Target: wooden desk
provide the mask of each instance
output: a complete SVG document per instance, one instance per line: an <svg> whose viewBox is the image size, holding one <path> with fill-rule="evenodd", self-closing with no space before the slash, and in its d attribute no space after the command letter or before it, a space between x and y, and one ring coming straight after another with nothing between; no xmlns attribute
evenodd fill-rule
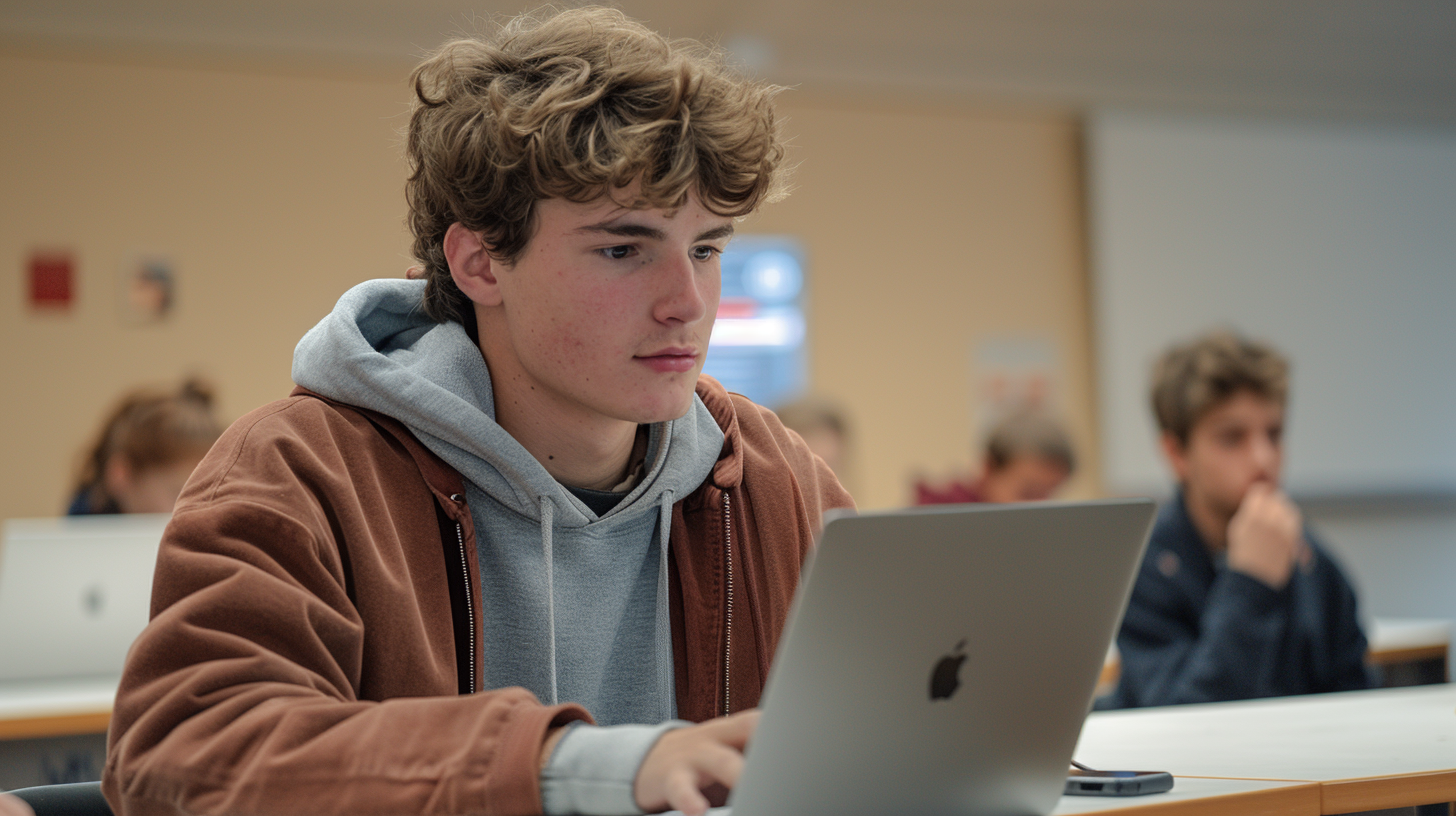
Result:
<svg viewBox="0 0 1456 816"><path fill-rule="evenodd" d="M1178 777L1172 790L1167 793L1130 797L1062 796L1051 816L1090 813L1142 816L1317 816L1320 812L1320 790L1318 785L1309 783Z"/></svg>
<svg viewBox="0 0 1456 816"><path fill-rule="evenodd" d="M1050 816L1091 813L1127 816L1317 816L1319 812L1319 787L1313 784L1270 781L1190 778L1177 778L1173 790L1166 793L1132 797L1062 796ZM706 816L731 816L731 808L712 808ZM682 816L681 811L669 811L660 816Z"/></svg>
<svg viewBox="0 0 1456 816"><path fill-rule="evenodd" d="M1314 782L1320 784L1321 814L1336 814L1456 800L1456 685L1445 684L1288 698L1094 713L1088 718L1075 754L1079 761L1102 768L1151 768L1189 776Z"/></svg>
<svg viewBox="0 0 1456 816"><path fill-rule="evenodd" d="M1441 619L1378 618L1373 620L1368 634L1370 646L1367 662L1378 670L1387 685L1411 685L1422 682L1449 681L1448 658L1452 621Z"/></svg>
<svg viewBox="0 0 1456 816"><path fill-rule="evenodd" d="M99 733L104 733L108 727L118 682L116 678L101 678L0 684L0 739L17 739Z"/></svg>
<svg viewBox="0 0 1456 816"><path fill-rule="evenodd" d="M1451 637L1452 621L1442 619L1376 618L1371 620L1367 631L1368 643L1367 664L1386 672L1395 667L1439 661L1440 667L1435 680L1443 681L1450 680L1445 669ZM1109 649L1099 679L1096 694L1100 696L1111 692L1115 688L1120 672L1120 662L1115 643ZM1411 682L1397 683L1406 686Z"/></svg>
<svg viewBox="0 0 1456 816"><path fill-rule="evenodd" d="M1075 757L1095 767L1164 769L1180 775L1172 792L1144 797L1063 797L1053 814L1120 812L1138 816L1214 816L1218 814L1331 814L1456 800L1456 685L1440 685L1294 698L1095 713L1088 718ZM0 686L0 739L104 732L109 721L116 681L103 679Z"/></svg>

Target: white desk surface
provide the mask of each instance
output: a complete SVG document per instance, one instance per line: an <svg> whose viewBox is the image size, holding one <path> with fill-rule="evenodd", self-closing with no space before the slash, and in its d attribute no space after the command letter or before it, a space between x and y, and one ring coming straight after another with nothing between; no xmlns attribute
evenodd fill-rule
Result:
<svg viewBox="0 0 1456 816"><path fill-rule="evenodd" d="M0 683L0 739L7 739L104 732L111 713L118 684L118 677Z"/></svg>
<svg viewBox="0 0 1456 816"><path fill-rule="evenodd" d="M1317 816L1320 812L1319 785L1303 782L1178 777L1170 792L1130 797L1062 796L1051 816L1087 813L1125 813L1131 816L1213 816L1217 814L1244 816Z"/></svg>
<svg viewBox="0 0 1456 816"><path fill-rule="evenodd" d="M1230 778L1312 781L1321 782L1324 814L1456 800L1456 685L1444 684L1313 696L1093 713L1086 722L1074 757L1091 767L1166 770L1178 775Z"/></svg>
<svg viewBox="0 0 1456 816"><path fill-rule="evenodd" d="M1438 646L1450 646L1452 621L1444 619L1389 618L1376 618L1371 620L1367 633L1370 652L1376 652Z"/></svg>
<svg viewBox="0 0 1456 816"><path fill-rule="evenodd" d="M1062 796L1050 816L1066 816L1085 813L1124 814L1131 816L1319 816L1319 786L1309 783L1219 779L1177 778L1173 790L1165 793L1130 797ZM732 808L710 808L707 816L732 816ZM683 816L680 811L670 811L660 816Z"/></svg>
<svg viewBox="0 0 1456 816"><path fill-rule="evenodd" d="M0 720L27 717L103 712L111 712L119 680L114 677L38 681L29 681L18 683L0 683Z"/></svg>

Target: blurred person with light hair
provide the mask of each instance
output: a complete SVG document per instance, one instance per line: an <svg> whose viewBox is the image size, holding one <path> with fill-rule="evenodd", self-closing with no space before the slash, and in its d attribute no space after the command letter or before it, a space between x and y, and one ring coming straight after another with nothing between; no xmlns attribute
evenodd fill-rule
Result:
<svg viewBox="0 0 1456 816"><path fill-rule="evenodd" d="M798 433L813 452L823 460L843 481L849 465L850 453L850 436L848 423L843 409L837 402L819 396L806 396L776 408L775 412L786 427Z"/></svg>
<svg viewBox="0 0 1456 816"><path fill-rule="evenodd" d="M992 427L984 442L980 474L977 478L936 486L921 478L915 485L915 504L920 505L981 502L1002 503L1045 500L1054 496L1075 470L1075 456L1069 437L1061 425L1041 411L1025 409L1011 413Z"/></svg>
<svg viewBox="0 0 1456 816"><path fill-rule="evenodd" d="M1168 349L1154 366L1150 399L1160 432L1160 448L1177 482L1177 491L1160 510L1117 641L1121 664L1119 685L1101 707L1127 707L1210 702L1367 688L1366 640L1358 621L1355 593L1336 562L1303 523L1301 513L1281 487L1289 364L1274 348L1227 331L1216 331Z"/></svg>

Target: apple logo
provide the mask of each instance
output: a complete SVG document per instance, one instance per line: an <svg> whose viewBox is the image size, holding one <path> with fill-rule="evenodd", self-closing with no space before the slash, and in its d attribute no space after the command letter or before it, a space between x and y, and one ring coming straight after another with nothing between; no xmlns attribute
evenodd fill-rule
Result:
<svg viewBox="0 0 1456 816"><path fill-rule="evenodd" d="M938 660L933 669L930 680L929 689L930 697L932 701L950 698L960 686L959 672L967 656L963 651L967 641L963 638L955 647L952 653L944 656Z"/></svg>
<svg viewBox="0 0 1456 816"><path fill-rule="evenodd" d="M104 588L99 584L88 586L82 596L82 606L88 616L92 617L99 617L103 610L106 600Z"/></svg>

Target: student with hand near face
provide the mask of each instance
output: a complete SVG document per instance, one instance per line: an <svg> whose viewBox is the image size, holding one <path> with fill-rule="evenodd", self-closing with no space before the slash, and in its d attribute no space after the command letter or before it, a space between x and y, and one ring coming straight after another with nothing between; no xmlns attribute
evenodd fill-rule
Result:
<svg viewBox="0 0 1456 816"><path fill-rule="evenodd" d="M1367 644L1357 619L1355 593L1338 566L1303 523L1300 512L1281 487L1288 364L1270 347L1221 331L1169 350L1156 365L1151 400L1161 432L1161 447L1179 486L1158 516L1117 642L1121 663L1120 683L1105 706L1125 707L1218 701L1359 689L1370 684L1364 663Z"/></svg>

